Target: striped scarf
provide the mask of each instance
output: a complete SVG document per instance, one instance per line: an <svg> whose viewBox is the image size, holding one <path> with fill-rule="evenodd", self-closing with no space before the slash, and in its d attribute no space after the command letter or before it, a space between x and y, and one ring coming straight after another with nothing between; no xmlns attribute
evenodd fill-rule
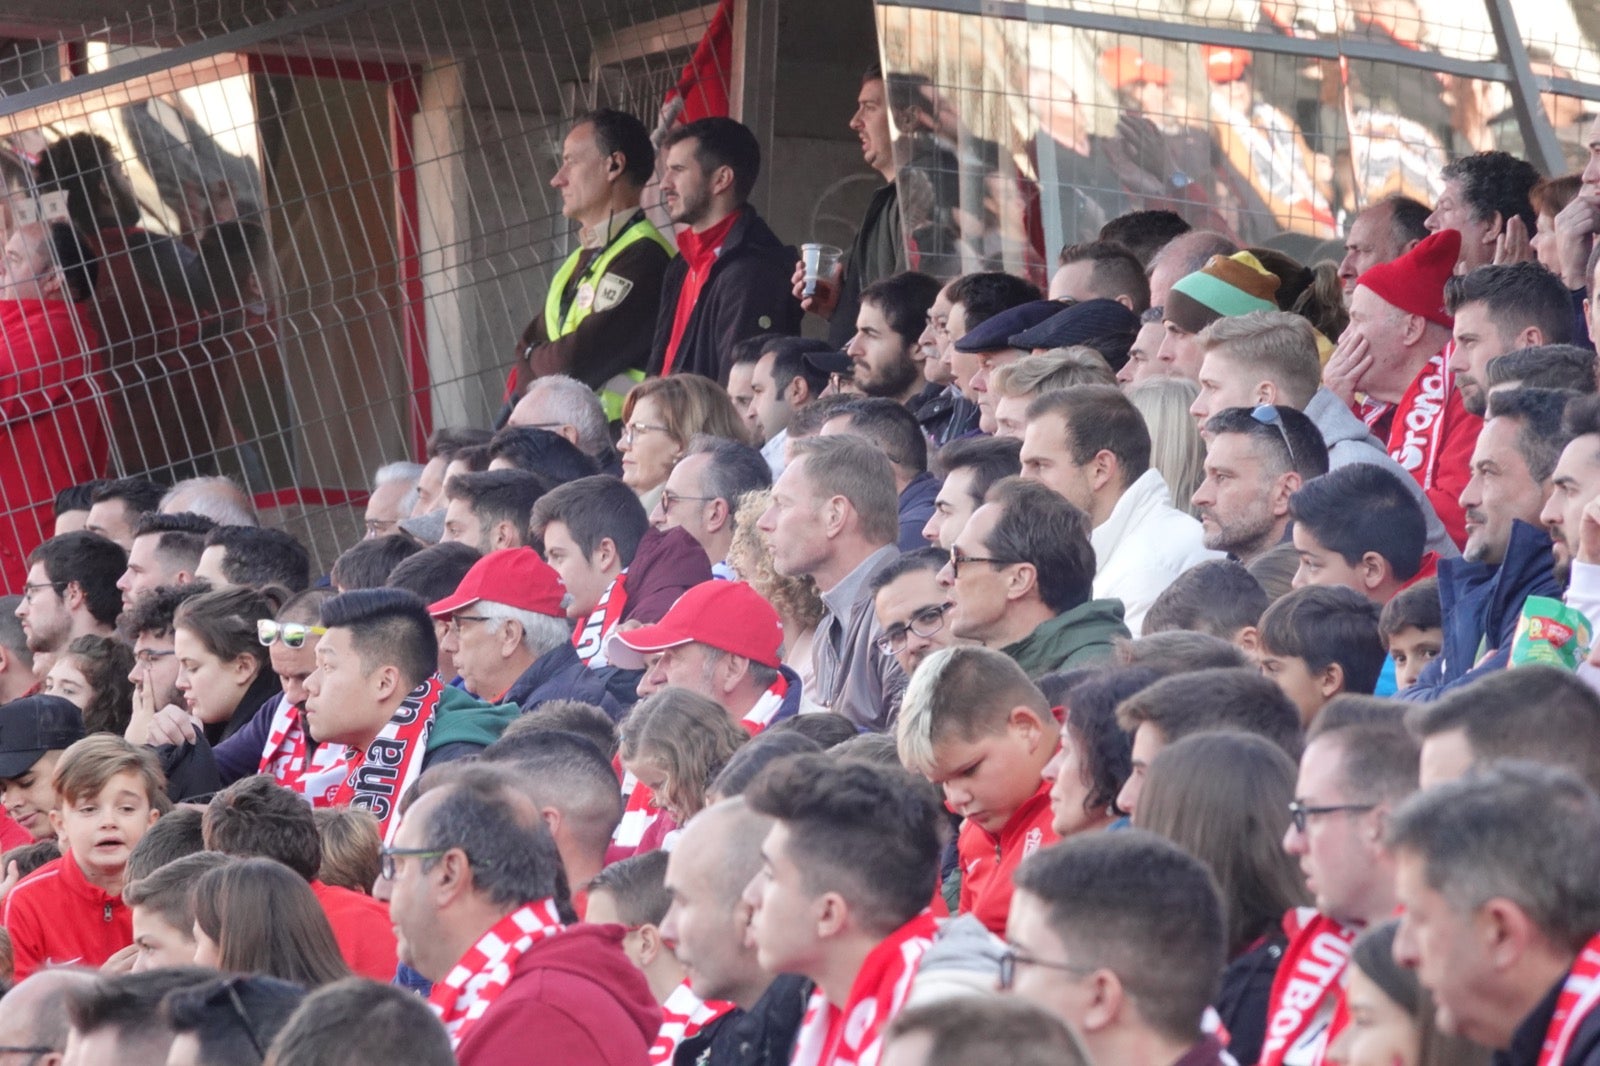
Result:
<svg viewBox="0 0 1600 1066"><path fill-rule="evenodd" d="M552 897L527 904L505 916L481 937L463 956L444 979L433 986L429 998L430 1005L446 1029L453 1049L458 1049L468 1028L482 1017L508 985L517 962L535 942L564 931Z"/></svg>

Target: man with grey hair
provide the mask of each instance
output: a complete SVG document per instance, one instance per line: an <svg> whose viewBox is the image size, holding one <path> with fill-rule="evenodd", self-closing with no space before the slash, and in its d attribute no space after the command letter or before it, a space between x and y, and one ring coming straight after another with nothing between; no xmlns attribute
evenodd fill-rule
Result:
<svg viewBox="0 0 1600 1066"><path fill-rule="evenodd" d="M565 608L566 590L557 573L530 547L493 551L474 563L452 595L431 604L428 612L444 626L440 649L450 655L469 693L495 704L516 704L526 713L548 700L573 699L598 705L617 718L621 710L606 690L604 676L585 667L574 650Z"/></svg>
<svg viewBox="0 0 1600 1066"><path fill-rule="evenodd" d="M585 384L565 374L551 374L535 380L510 413L506 426L545 429L560 435L594 459L605 471L615 460L607 419L599 396Z"/></svg>
<svg viewBox="0 0 1600 1066"><path fill-rule="evenodd" d="M892 726L906 679L897 661L877 648L878 630L873 612L872 577L898 557L899 504L891 462L877 446L862 438L847 434L791 439L789 462L773 488L772 503L757 522L772 544L775 570L786 576L810 576L815 580L826 608L815 639L814 654L817 685L814 701L866 729L882 731Z"/></svg>
<svg viewBox="0 0 1600 1066"><path fill-rule="evenodd" d="M390 910L397 932L400 959L434 983L431 999L462 1066L489 1066L526 1059L528 1034L537 1031L542 1055L553 1063L594 1064L646 1061L663 1016L644 978L621 948L626 930L616 925L564 924L557 902L560 856L536 806L502 770L470 765L424 793L406 813L384 861L383 874L391 887Z"/></svg>
<svg viewBox="0 0 1600 1066"><path fill-rule="evenodd" d="M244 488L232 479L224 476L191 478L178 482L161 499L159 512L163 514L186 512L202 515L221 526L257 526L259 522L251 498Z"/></svg>
<svg viewBox="0 0 1600 1066"><path fill-rule="evenodd" d="M745 494L770 488L772 480L769 464L759 451L743 443L706 435L695 435L687 452L673 467L650 521L654 528L664 530L682 526L704 549L711 563L714 578L731 579L734 573L727 561L736 529L736 513Z"/></svg>
<svg viewBox="0 0 1600 1066"><path fill-rule="evenodd" d="M395 532L400 519L410 515L418 497L418 483L425 468L422 464L401 461L386 464L376 470L364 517L365 539L372 539Z"/></svg>
<svg viewBox="0 0 1600 1066"><path fill-rule="evenodd" d="M1222 234L1205 230L1194 230L1172 239L1153 257L1147 270L1150 290L1150 304L1152 308L1163 308L1172 287L1178 280L1201 270L1213 256L1230 256L1239 252L1239 246Z"/></svg>
<svg viewBox="0 0 1600 1066"><path fill-rule="evenodd" d="M91 971L66 968L40 970L15 986L0 999L0 1047L36 1049L29 1060L37 1066L59 1066L66 1048L70 1027L66 1004L69 990L86 989L94 984L95 976Z"/></svg>
<svg viewBox="0 0 1600 1066"><path fill-rule="evenodd" d="M31 693L37 683L33 675L33 653L28 647L26 635L15 613L22 600L20 595L0 597L0 706Z"/></svg>
<svg viewBox="0 0 1600 1066"><path fill-rule="evenodd" d="M1393 947L1395 961L1412 969L1436 1002L1438 1028L1499 1051L1496 1062L1558 1066L1589 1066L1600 1061L1600 1012L1595 1012L1600 968L1600 799L1572 773L1528 762L1505 761L1420 793L1393 813L1386 840L1396 862L1397 901L1403 908Z"/></svg>

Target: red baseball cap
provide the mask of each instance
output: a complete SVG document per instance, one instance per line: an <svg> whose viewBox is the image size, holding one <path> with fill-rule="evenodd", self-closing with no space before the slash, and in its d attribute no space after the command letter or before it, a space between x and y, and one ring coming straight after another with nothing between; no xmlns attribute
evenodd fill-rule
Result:
<svg viewBox="0 0 1600 1066"><path fill-rule="evenodd" d="M780 618L773 606L747 583L713 579L694 586L680 596L659 623L617 632L607 644L607 658L612 664L627 670L643 667L646 655L691 643L700 643L772 668L780 666L783 632Z"/></svg>
<svg viewBox="0 0 1600 1066"><path fill-rule="evenodd" d="M1223 84L1239 81L1252 61L1251 53L1245 50L1232 47L1203 45L1202 52L1208 78L1212 83Z"/></svg>
<svg viewBox="0 0 1600 1066"><path fill-rule="evenodd" d="M1171 82L1171 72L1167 68L1147 62L1142 54L1135 48L1121 47L1108 50L1099 57L1099 67L1102 77L1111 84L1114 89L1122 89L1128 85L1143 82L1164 86Z"/></svg>
<svg viewBox="0 0 1600 1066"><path fill-rule="evenodd" d="M448 616L482 599L518 609L565 619L566 613L563 602L567 594L563 581L555 570L542 560L533 548L523 547L491 552L477 561L465 575L454 593L430 605L429 612L434 617Z"/></svg>

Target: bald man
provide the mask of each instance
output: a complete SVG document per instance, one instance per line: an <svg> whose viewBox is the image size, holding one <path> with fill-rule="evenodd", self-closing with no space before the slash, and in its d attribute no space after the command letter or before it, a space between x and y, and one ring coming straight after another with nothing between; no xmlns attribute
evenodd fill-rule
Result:
<svg viewBox="0 0 1600 1066"><path fill-rule="evenodd" d="M28 1060L38 1066L57 1066L62 1062L70 1028L66 1007L67 990L92 986L96 977L92 971L64 969L41 970L18 984L0 1000L0 1047L21 1048L48 1048L53 1049Z"/></svg>

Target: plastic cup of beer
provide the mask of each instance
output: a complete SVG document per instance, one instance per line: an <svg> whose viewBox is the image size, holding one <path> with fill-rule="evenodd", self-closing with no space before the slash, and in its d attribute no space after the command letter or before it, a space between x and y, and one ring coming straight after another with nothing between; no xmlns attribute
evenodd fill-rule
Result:
<svg viewBox="0 0 1600 1066"><path fill-rule="evenodd" d="M804 282L803 295L809 297L815 294L818 279L830 279L843 257L843 252L835 246L817 243L805 243L801 248L804 271L803 278Z"/></svg>

